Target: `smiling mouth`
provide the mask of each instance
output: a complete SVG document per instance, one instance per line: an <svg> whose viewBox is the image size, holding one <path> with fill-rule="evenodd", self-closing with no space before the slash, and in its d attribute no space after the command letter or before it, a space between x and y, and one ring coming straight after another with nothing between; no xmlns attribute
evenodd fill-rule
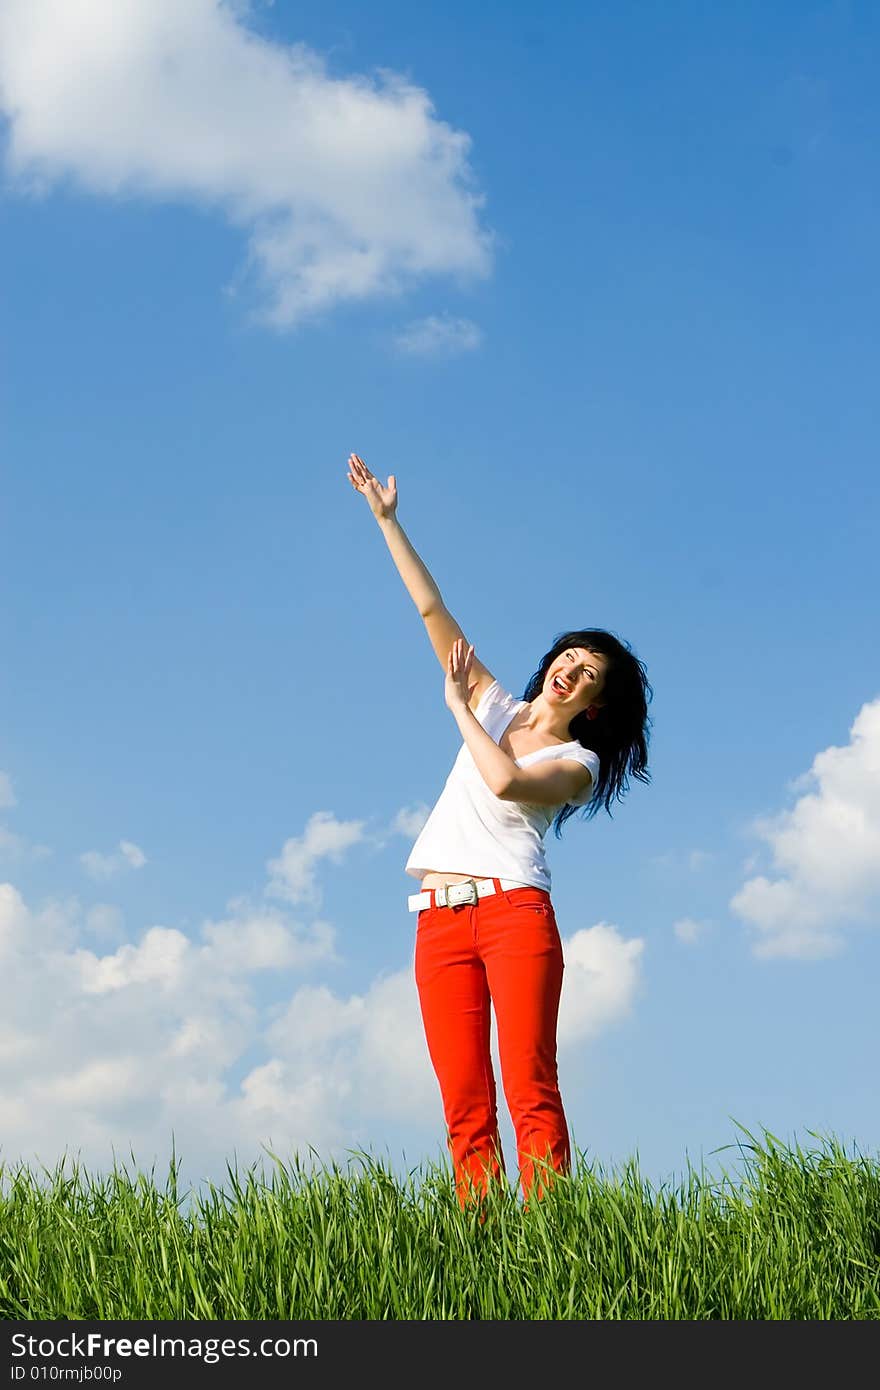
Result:
<svg viewBox="0 0 880 1390"><path fill-rule="evenodd" d="M558 677L554 677L552 684L553 688L562 693L571 693L568 687L561 683L560 679Z"/></svg>

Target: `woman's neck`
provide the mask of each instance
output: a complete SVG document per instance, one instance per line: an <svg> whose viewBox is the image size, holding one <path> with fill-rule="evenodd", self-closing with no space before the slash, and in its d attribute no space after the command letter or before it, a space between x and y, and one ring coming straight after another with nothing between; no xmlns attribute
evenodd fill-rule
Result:
<svg viewBox="0 0 880 1390"><path fill-rule="evenodd" d="M557 713L548 708L539 694L532 702L527 702L527 722L526 727L531 731L540 735L558 738L562 741L567 742L572 738L569 731L570 717L566 717L561 724Z"/></svg>

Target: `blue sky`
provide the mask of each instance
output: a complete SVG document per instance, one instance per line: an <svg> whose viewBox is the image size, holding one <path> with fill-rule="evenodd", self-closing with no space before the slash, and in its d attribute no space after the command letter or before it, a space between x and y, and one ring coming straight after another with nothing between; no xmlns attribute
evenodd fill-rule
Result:
<svg viewBox="0 0 880 1390"><path fill-rule="evenodd" d="M559 1075L575 1145L603 1166L634 1157L655 1182L696 1163L731 1163L739 1125L808 1143L812 1131L874 1152L880 1141L873 1082L880 908L880 682L877 636L878 13L866 3L575 5L223 4L215 0L0 0L2 374L0 765L0 1160L52 1164L66 1151L100 1171L119 1153L164 1170L174 1139L187 1179L223 1182L227 1158L247 1164L314 1148L327 1160L366 1148L404 1170L443 1155L442 1114L418 1019L405 858L460 746L439 666L367 508L345 479L350 450L399 483L401 521L483 661L518 696L556 634L573 626L606 626L633 644L654 686L650 787L636 783L612 819L571 820L547 849L566 960Z"/></svg>

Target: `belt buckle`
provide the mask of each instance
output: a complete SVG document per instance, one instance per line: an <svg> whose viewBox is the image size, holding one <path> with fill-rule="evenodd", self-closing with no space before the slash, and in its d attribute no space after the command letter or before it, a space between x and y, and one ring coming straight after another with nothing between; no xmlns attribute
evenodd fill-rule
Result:
<svg viewBox="0 0 880 1390"><path fill-rule="evenodd" d="M467 904L477 904L479 900L476 881L473 877L456 884L446 886L446 906L457 906Z"/></svg>

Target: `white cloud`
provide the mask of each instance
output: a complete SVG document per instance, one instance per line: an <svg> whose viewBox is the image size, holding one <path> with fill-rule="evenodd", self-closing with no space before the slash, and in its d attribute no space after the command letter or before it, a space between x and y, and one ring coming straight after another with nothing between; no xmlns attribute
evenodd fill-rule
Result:
<svg viewBox="0 0 880 1390"><path fill-rule="evenodd" d="M18 859L26 857L29 851L29 847L25 839L4 827L0 827L0 853L10 858Z"/></svg>
<svg viewBox="0 0 880 1390"><path fill-rule="evenodd" d="M31 1092L31 1102L35 1107L52 1106L102 1108L148 1096L151 1089L149 1074L141 1069L137 1056L96 1058L81 1066L67 1068L62 1065L54 1075L36 1081Z"/></svg>
<svg viewBox="0 0 880 1390"><path fill-rule="evenodd" d="M96 851L86 851L79 856L80 861L87 873L95 880L107 880L127 867L142 868L147 862L146 856L137 845L124 840L119 842L119 853L112 855L106 855Z"/></svg>
<svg viewBox="0 0 880 1390"><path fill-rule="evenodd" d="M824 957L842 949L845 927L880 922L880 698L863 705L850 730L850 742L844 747L830 746L815 757L811 769L795 781L794 789L804 792L789 811L756 820L752 829L770 848L774 878L762 873L748 879L731 900L731 909L747 923L753 934L753 950L757 956Z"/></svg>
<svg viewBox="0 0 880 1390"><path fill-rule="evenodd" d="M337 993L325 981L297 979L295 974L335 963L335 929L324 921L298 922L281 912L238 901L231 917L203 923L197 938L158 924L104 955L81 946L82 914L75 899L34 911L11 883L0 885L0 1121L5 1155L52 1165L71 1147L91 1170L106 1170L113 1150L131 1152L141 1170L168 1159L172 1137L187 1175L222 1183L231 1154L262 1162L273 1151L284 1160L316 1151L324 1162L359 1148L379 1150L394 1130L438 1146L443 1133L441 1097L426 1050L411 957L398 969L379 973L359 992ZM603 923L577 932L563 942L566 966L560 1022L560 1049L575 1047L628 1012L638 985L642 941L626 941L615 927ZM264 971L293 972L289 997L276 1007L258 1007L253 982Z"/></svg>
<svg viewBox="0 0 880 1390"><path fill-rule="evenodd" d="M263 910L246 918L235 917L219 922L206 922L201 930L209 946L203 950L206 965L231 973L240 970L244 971L302 969L318 961L335 961L335 931L331 923L321 920L314 920L307 931L291 932L287 919L281 913Z"/></svg>
<svg viewBox="0 0 880 1390"><path fill-rule="evenodd" d="M0 105L9 120L8 168L24 186L44 190L68 178L95 194L167 199L214 207L249 236L249 266L265 296L264 318L282 328L336 304L396 293L428 276L465 277L489 273L491 237L479 224L481 202L468 164L470 138L438 118L427 92L398 74L330 76L321 57L303 44L284 45L264 39L247 24L247 5L211 0L3 0L0 4Z"/></svg>
<svg viewBox="0 0 880 1390"><path fill-rule="evenodd" d="M0 855L11 859L36 861L51 855L51 850L46 845L32 845L23 837L9 830L5 826L0 826ZM0 770L0 810L10 810L18 804L9 774Z"/></svg>
<svg viewBox="0 0 880 1390"><path fill-rule="evenodd" d="M315 1076L322 1078L337 1102L328 1108L324 1128L335 1110L332 1125L339 1138L375 1132L377 1117L427 1125L437 1120L439 1094L427 1051L411 967L374 979L364 994L341 999L324 986L298 989L281 1018L269 1029L268 1039L279 1065L275 1076L284 1081L284 1098L277 1114L277 1124L283 1123L287 1096Z"/></svg>
<svg viewBox="0 0 880 1390"><path fill-rule="evenodd" d="M363 821L338 821L331 812L319 811L310 817L303 836L290 838L284 843L280 856L268 863L271 878L266 893L293 903L307 901L317 904L319 896L315 881L315 866L326 857L338 863L347 849L365 838Z"/></svg>
<svg viewBox="0 0 880 1390"><path fill-rule="evenodd" d="M482 342L482 333L478 325L465 318L455 318L445 315L427 317L412 322L397 333L394 340L397 347L408 355L428 357L453 356L476 350Z"/></svg>
<svg viewBox="0 0 880 1390"><path fill-rule="evenodd" d="M171 993L182 985L191 951L189 939L178 930L154 925L145 932L141 945L123 944L115 953L100 957L88 950L76 951L70 963L76 968L78 989L88 995L122 991L131 986L146 985Z"/></svg>
<svg viewBox="0 0 880 1390"><path fill-rule="evenodd" d="M699 849L689 850L671 850L650 856L650 862L663 869L672 869L679 873L686 868L692 872L698 872L715 858L714 853Z"/></svg>
<svg viewBox="0 0 880 1390"><path fill-rule="evenodd" d="M64 937L72 905L33 912L11 884L0 885L0 1118L6 1151L51 1161L72 1144L85 1151L93 1166L104 1167L113 1145L132 1148L139 1160L157 1149L167 1154L172 1131L188 1156L220 1178L232 1147L254 1153L268 1139L285 1150L342 1147L384 1127L389 1114L409 1124L420 1108L424 1121L436 1121L435 1088L424 1044L411 969L374 981L363 996L337 997L325 986L300 986L276 1020L256 1008L251 984L258 971L298 971L333 962L335 932L327 922L299 924L272 911L252 919L203 924L198 942L174 928L152 925L138 939L102 956ZM267 1060L252 1064L233 1088L226 1074L257 1046L268 1052Z"/></svg>
<svg viewBox="0 0 880 1390"><path fill-rule="evenodd" d="M364 834L364 841L377 851L385 849L392 837L401 836L414 842L429 816L431 807L422 802L410 807L403 807L385 824Z"/></svg>
<svg viewBox="0 0 880 1390"><path fill-rule="evenodd" d="M123 931L124 921L123 916L119 908L112 904L104 903L96 903L86 910L85 921L86 928L90 934L99 939L110 941L121 937Z"/></svg>
<svg viewBox="0 0 880 1390"><path fill-rule="evenodd" d="M686 944L695 944L706 932L708 923L688 917L684 917L674 921L673 928L674 934L678 940Z"/></svg>
<svg viewBox="0 0 880 1390"><path fill-rule="evenodd" d="M37 862L51 856L52 850L48 846L40 844L31 844L23 837L0 827L0 854L12 859Z"/></svg>
<svg viewBox="0 0 880 1390"><path fill-rule="evenodd" d="M142 850L136 845L130 842L124 840L120 842L120 851L126 861L131 867L138 868L143 867L147 862L146 857Z"/></svg>
<svg viewBox="0 0 880 1390"><path fill-rule="evenodd" d="M0 883L0 962L14 960L23 950L41 952L45 955L69 949L76 937L76 924L80 910L77 900L73 898L66 901L49 900L39 912L34 913L27 910L18 890L11 883ZM9 983L12 988L11 972L7 972L10 976Z"/></svg>
<svg viewBox="0 0 880 1390"><path fill-rule="evenodd" d="M0 961L16 948L26 934L29 916L21 896L11 883L0 884Z"/></svg>
<svg viewBox="0 0 880 1390"><path fill-rule="evenodd" d="M644 944L640 938L625 939L613 925L601 923L581 930L563 941L565 969L563 990L559 1012L558 1035L560 1049L596 1034L630 1011L640 982L640 967Z"/></svg>
<svg viewBox="0 0 880 1390"><path fill-rule="evenodd" d="M415 806L401 809L396 814L391 823L391 830L415 841L430 815L430 807L424 803L420 803Z"/></svg>

